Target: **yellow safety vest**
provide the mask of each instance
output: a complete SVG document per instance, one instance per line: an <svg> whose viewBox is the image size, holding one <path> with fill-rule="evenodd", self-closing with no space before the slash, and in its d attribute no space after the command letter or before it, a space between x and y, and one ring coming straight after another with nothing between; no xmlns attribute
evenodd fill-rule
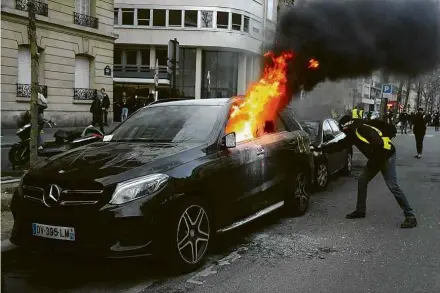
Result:
<svg viewBox="0 0 440 293"><path fill-rule="evenodd" d="M363 119L364 114L364 110L359 110L359 115L360 117L357 118Z"/></svg>
<svg viewBox="0 0 440 293"><path fill-rule="evenodd" d="M354 119L358 119L359 118L358 115L358 111L356 108L352 110L352 118Z"/></svg>
<svg viewBox="0 0 440 293"><path fill-rule="evenodd" d="M371 128L377 132L379 134L383 141L383 148L387 150L391 150L392 146L391 143L391 139L388 137L383 136L383 133L378 129L370 125L364 124L364 126L367 126ZM356 134L359 139L364 142L368 144L369 144L368 140L361 135L359 133L357 129L356 130Z"/></svg>

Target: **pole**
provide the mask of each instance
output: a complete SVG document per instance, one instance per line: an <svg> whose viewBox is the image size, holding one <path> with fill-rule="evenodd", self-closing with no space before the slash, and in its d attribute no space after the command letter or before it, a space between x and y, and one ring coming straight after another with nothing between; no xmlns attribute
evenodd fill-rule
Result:
<svg viewBox="0 0 440 293"><path fill-rule="evenodd" d="M383 120L384 120L387 110L388 99L386 98L384 98L383 88L384 84L388 84L389 80L389 74L387 73L382 73L383 75L383 80L381 98L380 114L380 118Z"/></svg>
<svg viewBox="0 0 440 293"><path fill-rule="evenodd" d="M38 81L38 50L37 46L36 25L36 16L35 12L36 8L35 0L29 0L28 3L28 36L30 45L31 63L31 97L30 102L31 124L30 144L29 148L30 156L30 166L33 166L37 161L38 155L37 151L38 145L37 146L39 128L38 125L38 108L37 104L38 100L38 90L39 86Z"/></svg>
<svg viewBox="0 0 440 293"><path fill-rule="evenodd" d="M177 72L177 39L175 38L173 42L173 48L174 46L173 55L173 96L176 95L176 88L177 80L176 82Z"/></svg>

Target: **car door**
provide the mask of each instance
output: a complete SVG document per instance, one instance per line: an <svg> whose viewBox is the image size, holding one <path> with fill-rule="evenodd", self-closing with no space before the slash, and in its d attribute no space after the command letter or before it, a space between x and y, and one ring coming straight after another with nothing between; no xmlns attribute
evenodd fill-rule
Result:
<svg viewBox="0 0 440 293"><path fill-rule="evenodd" d="M336 142L336 138L330 125L329 120L324 120L323 123L322 127L323 135L323 144L325 145ZM329 173L331 173L335 172L338 168L338 160L339 154L337 153L328 153L327 155L328 163Z"/></svg>
<svg viewBox="0 0 440 293"><path fill-rule="evenodd" d="M329 123L335 137L336 142L341 140L345 138L345 134L341 131L336 121L332 119L328 119ZM346 149L345 149L335 153L336 157L335 159L337 160L335 164L336 164L336 168L339 169L343 168L346 162L346 153L347 153Z"/></svg>

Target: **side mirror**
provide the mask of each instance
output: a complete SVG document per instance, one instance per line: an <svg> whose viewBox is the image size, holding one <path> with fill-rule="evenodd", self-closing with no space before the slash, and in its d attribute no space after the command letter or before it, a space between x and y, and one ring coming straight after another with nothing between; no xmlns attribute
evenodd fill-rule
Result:
<svg viewBox="0 0 440 293"><path fill-rule="evenodd" d="M231 132L233 133L226 134L222 139L222 146L224 146L226 148L235 148L236 146L236 136L235 132Z"/></svg>

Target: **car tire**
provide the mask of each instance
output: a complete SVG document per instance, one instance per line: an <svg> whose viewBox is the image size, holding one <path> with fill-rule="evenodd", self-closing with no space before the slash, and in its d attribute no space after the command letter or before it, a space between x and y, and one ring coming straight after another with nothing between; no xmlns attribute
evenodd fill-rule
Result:
<svg viewBox="0 0 440 293"><path fill-rule="evenodd" d="M296 174L293 181L293 185L289 189L285 197L284 205L287 213L292 216L301 216L305 214L308 209L310 198L310 179L307 172L301 171Z"/></svg>
<svg viewBox="0 0 440 293"><path fill-rule="evenodd" d="M13 168L18 167L24 165L29 162L29 149L24 150L22 144L18 143L17 143L13 145L12 146L8 154L8 157L11 164Z"/></svg>
<svg viewBox="0 0 440 293"><path fill-rule="evenodd" d="M346 157L346 161L345 165L342 170L342 174L345 175L350 175L352 171L352 153L347 151Z"/></svg>
<svg viewBox="0 0 440 293"><path fill-rule="evenodd" d="M328 165L325 161L321 161L316 164L315 169L315 183L317 190L321 191L326 189L327 185L328 185L329 177Z"/></svg>
<svg viewBox="0 0 440 293"><path fill-rule="evenodd" d="M170 265L175 273L184 273L193 271L203 264L213 233L212 226L208 210L203 202L195 198L189 200L178 204L172 213L174 215L169 218L165 233L166 233L166 239L160 241L159 245L162 246L163 257Z"/></svg>

